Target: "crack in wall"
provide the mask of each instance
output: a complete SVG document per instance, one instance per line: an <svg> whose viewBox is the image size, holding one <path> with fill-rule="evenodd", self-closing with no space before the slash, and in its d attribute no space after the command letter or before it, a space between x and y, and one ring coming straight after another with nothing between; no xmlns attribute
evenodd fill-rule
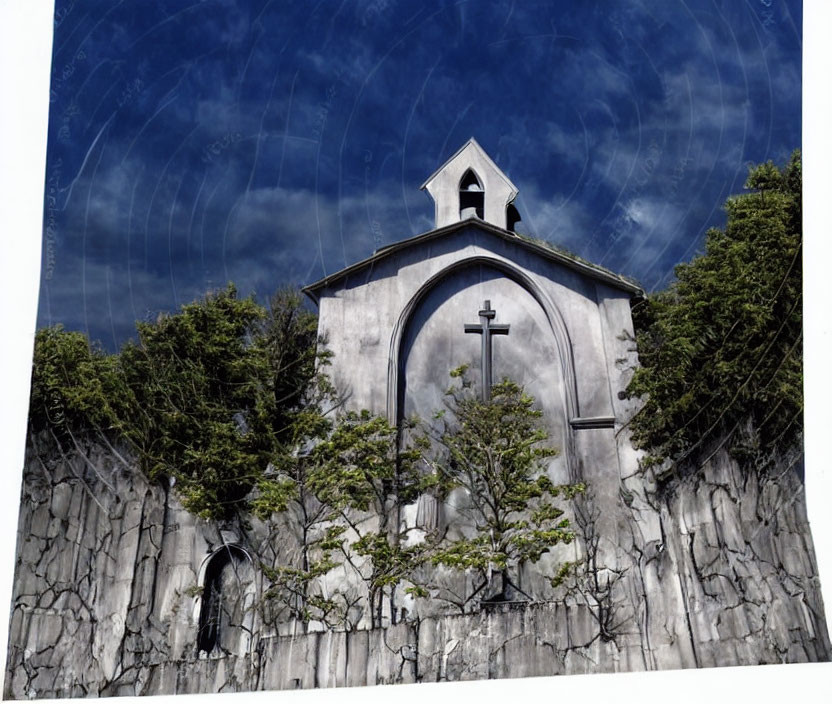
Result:
<svg viewBox="0 0 832 704"><path fill-rule="evenodd" d="M755 475L743 470L723 452L715 454L698 474L675 477L658 488L642 477L630 476L619 496L614 535L597 536L590 525L584 538L588 563L581 576L590 586L556 601L533 603L515 612L446 614L439 603L395 626L378 630L326 631L290 637L287 623L262 619L256 627L245 626L249 645L245 653L210 657L195 655L194 597L186 594L195 584L198 566L216 542L215 528L188 515L168 488L129 471L106 450L91 447L84 458L42 457L31 447L24 477L7 667L6 697L18 698L226 691L498 677L735 664L828 660L830 648L800 482L790 468L772 475ZM275 526L240 533L253 554L274 565L282 556ZM605 564L600 561L597 541L604 538Z"/></svg>

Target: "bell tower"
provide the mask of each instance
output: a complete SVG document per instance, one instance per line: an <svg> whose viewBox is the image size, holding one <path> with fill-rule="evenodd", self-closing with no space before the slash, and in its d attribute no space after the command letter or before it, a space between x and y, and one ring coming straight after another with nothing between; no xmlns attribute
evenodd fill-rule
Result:
<svg viewBox="0 0 832 704"><path fill-rule="evenodd" d="M460 149L426 180L421 189L426 190L435 202L435 227L440 228L470 218L477 218L506 230L517 220L508 211L516 212L511 204L519 191L472 136Z"/></svg>

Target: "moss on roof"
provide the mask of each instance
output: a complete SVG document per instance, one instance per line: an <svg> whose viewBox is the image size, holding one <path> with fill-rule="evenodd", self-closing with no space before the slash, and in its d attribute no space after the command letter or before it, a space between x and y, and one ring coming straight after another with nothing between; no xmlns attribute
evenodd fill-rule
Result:
<svg viewBox="0 0 832 704"><path fill-rule="evenodd" d="M517 237L545 249L566 257L574 261L596 269L612 276L626 281L640 288L643 288L640 282L633 277L616 272L584 258L561 246L544 239L519 232L513 232Z"/></svg>

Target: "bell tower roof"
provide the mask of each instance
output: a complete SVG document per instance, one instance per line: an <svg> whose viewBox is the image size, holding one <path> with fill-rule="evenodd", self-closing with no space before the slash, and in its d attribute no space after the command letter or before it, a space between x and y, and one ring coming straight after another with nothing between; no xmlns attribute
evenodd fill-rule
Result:
<svg viewBox="0 0 832 704"><path fill-rule="evenodd" d="M504 229L508 228L507 210L518 193L516 187L472 137L452 156L426 180L421 189L426 190L435 202L435 227L440 228L468 218L475 217Z"/></svg>

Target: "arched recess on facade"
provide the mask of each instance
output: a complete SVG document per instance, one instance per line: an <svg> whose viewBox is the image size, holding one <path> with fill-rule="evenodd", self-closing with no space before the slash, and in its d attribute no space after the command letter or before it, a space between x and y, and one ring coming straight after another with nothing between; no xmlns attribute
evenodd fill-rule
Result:
<svg viewBox="0 0 832 704"><path fill-rule="evenodd" d="M466 268L478 266L484 266L497 270L526 290L540 306L544 313L556 344L564 386L567 421L579 417L578 399L573 350L569 333L561 312L553 301L529 275L506 261L495 257L480 255L457 261L431 277L423 284L402 310L394 328L390 343L388 367L387 412L389 422L396 425L399 421L399 391L402 362L401 358L403 341L408 324L421 302L430 291L445 279ZM567 436L567 462L572 454L570 444Z"/></svg>
<svg viewBox="0 0 832 704"><path fill-rule="evenodd" d="M195 608L197 627L196 650L208 654L245 655L250 651L254 629L254 606L256 602L256 575L250 554L241 546L234 544L225 544L214 551L203 560L198 577L200 591Z"/></svg>

